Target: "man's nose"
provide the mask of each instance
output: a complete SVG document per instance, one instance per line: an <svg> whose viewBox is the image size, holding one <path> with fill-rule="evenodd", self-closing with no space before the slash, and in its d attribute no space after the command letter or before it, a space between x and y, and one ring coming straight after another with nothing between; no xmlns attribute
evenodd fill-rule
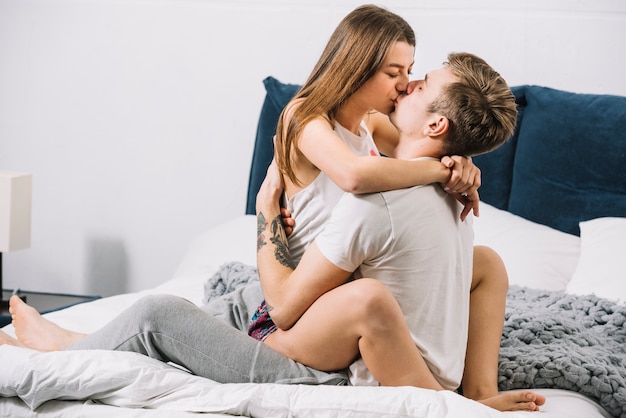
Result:
<svg viewBox="0 0 626 418"><path fill-rule="evenodd" d="M412 93L415 89L417 86L418 82L416 81L410 81L408 85L405 93L407 94L407 95Z"/></svg>

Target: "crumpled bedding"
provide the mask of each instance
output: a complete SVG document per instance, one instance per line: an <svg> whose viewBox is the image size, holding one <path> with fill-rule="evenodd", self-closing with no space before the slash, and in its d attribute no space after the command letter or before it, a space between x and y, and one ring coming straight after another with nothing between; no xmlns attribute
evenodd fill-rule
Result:
<svg viewBox="0 0 626 418"><path fill-rule="evenodd" d="M147 408L165 410L237 415L255 417L361 417L365 418L398 417L450 418L463 416L476 418L503 417L501 413L447 391L438 392L410 387L395 388L387 387L347 387L267 384L221 384L188 373L175 367L135 353L96 350L82 351L39 352L5 345L0 347L3 371L0 375L0 395L6 397L17 396L33 409L52 399L72 400L91 399L103 404L128 408Z"/></svg>

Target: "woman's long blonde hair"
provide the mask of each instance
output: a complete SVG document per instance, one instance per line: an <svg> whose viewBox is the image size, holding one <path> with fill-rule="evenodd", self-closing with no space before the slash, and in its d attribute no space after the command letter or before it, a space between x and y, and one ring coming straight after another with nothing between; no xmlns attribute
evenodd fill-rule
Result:
<svg viewBox="0 0 626 418"><path fill-rule="evenodd" d="M416 42L414 32L408 23L401 17L385 9L372 5L365 5L359 7L347 15L340 23L333 33L326 47L308 79L293 99L302 99L287 121L284 109L279 119L276 134L275 150L278 167L294 184L299 184L292 166L291 156L296 142L307 123L317 117L322 116L328 119L330 123L334 123L338 109L346 100L380 69L389 50L397 42L403 41L414 47Z"/></svg>

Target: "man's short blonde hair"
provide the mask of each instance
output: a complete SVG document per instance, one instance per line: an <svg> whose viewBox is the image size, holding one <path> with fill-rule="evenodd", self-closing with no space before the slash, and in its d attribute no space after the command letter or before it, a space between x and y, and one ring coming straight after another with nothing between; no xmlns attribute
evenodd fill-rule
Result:
<svg viewBox="0 0 626 418"><path fill-rule="evenodd" d="M486 63L483 59L468 53L451 53L444 64L459 78L458 82L451 83L445 86L439 96L430 104L429 111L447 117L450 123L450 128L443 150L443 155L475 155L485 153L499 147L512 136L517 121L517 109L514 96L506 82L499 73Z"/></svg>

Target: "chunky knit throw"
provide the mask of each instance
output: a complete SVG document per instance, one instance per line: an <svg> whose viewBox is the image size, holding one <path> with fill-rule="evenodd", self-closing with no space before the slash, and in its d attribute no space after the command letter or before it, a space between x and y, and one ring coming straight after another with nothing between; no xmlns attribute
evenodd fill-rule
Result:
<svg viewBox="0 0 626 418"><path fill-rule="evenodd" d="M578 392L596 401L615 417L626 418L626 333L624 326L626 319L626 306L593 295L583 296L572 295L562 292L548 291L511 286L507 299L507 308L501 346L499 365L499 390L529 388L555 388Z"/></svg>
<svg viewBox="0 0 626 418"><path fill-rule="evenodd" d="M205 282L204 289L204 297L203 302L207 303L215 298L232 292L238 288L246 285L251 281L259 281L258 273L255 267L239 262L228 262L219 267L218 271Z"/></svg>
<svg viewBox="0 0 626 418"><path fill-rule="evenodd" d="M499 390L535 388L550 388L574 391L587 396L597 402L615 417L626 418L626 332L624 328L626 320L626 306L595 296L579 296L558 292L510 286L499 360ZM205 301L230 292L252 280L259 280L256 268L237 262L230 262L222 266L205 284Z"/></svg>

